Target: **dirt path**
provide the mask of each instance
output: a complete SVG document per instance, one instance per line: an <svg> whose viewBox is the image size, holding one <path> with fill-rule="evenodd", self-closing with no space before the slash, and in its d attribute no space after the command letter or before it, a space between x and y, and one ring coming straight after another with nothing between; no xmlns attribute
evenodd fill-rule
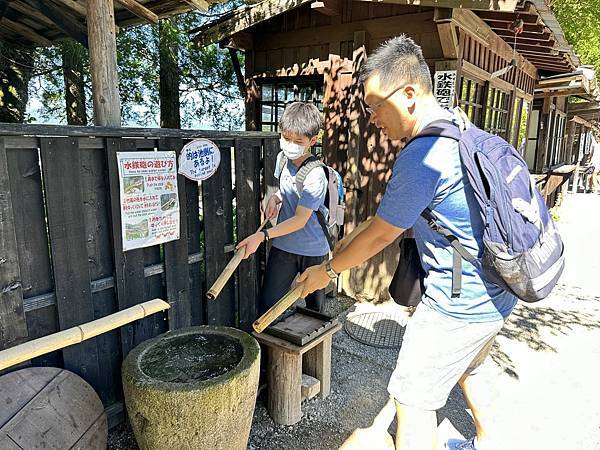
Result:
<svg viewBox="0 0 600 450"><path fill-rule="evenodd" d="M600 450L600 195L579 194L567 197L561 210L559 226L566 245L567 267L560 285L547 300L533 305L519 304L498 339L492 355L500 375L492 382L500 394L496 409L497 424L501 430L505 450ZM369 427L388 399L386 387L389 376L395 365L397 350L383 350L360 344L341 331L335 336L332 360L332 395L324 400L317 398L304 403L302 420L294 426L277 426L270 418L262 401L258 401L249 446L251 450L322 450L339 448L356 429ZM445 407L439 412L440 432L445 437L456 437L459 433L470 438L474 431L473 424L459 390L455 389ZM135 448L130 435L123 429L112 433L110 448ZM386 448L372 438L364 448L374 450ZM372 305L359 304L352 307L348 313L372 309ZM385 309L393 305L381 305L374 308Z"/></svg>

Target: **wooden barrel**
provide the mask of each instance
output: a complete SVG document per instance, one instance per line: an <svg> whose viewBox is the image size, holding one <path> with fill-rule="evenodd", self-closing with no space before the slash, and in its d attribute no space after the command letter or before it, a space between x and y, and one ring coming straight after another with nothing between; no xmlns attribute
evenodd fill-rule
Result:
<svg viewBox="0 0 600 450"><path fill-rule="evenodd" d="M0 449L7 450L34 449L105 449L107 442L107 421L101 401L91 386L78 376L63 369L48 367L23 369L0 377Z"/></svg>

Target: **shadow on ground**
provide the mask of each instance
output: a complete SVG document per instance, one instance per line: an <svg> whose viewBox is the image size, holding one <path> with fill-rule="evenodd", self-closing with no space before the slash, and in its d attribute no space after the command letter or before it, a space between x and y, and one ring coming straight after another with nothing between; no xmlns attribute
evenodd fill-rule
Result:
<svg viewBox="0 0 600 450"><path fill-rule="evenodd" d="M594 314L563 307L557 307L553 304L553 300L557 300L567 293L568 287L559 286L549 299L536 304L518 303L499 335L512 341L526 344L531 350L558 353L552 342L552 336L565 336L572 332L578 327L582 327L586 329L600 329L600 323L595 319ZM501 349L496 342L491 352L492 359L506 373L515 379L519 378L514 364L509 355ZM577 301L588 301L597 302L600 309L600 298L583 295L576 296ZM577 303L572 303L573 308L577 308Z"/></svg>

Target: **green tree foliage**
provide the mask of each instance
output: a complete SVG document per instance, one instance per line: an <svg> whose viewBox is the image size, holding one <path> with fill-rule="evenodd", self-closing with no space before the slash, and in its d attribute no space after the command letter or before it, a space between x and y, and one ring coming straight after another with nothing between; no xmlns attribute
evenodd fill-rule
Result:
<svg viewBox="0 0 600 450"><path fill-rule="evenodd" d="M244 117L243 100L237 87L235 74L228 52L214 45L201 49L191 41L189 31L214 18L220 11L211 11L210 15L193 12L177 16L163 23L162 33L169 33L169 40L178 42L179 55L181 116L182 127L210 126L223 129L239 129L243 124ZM132 126L158 126L160 105L159 90L159 25L144 25L121 30L117 36L118 66L123 123ZM66 123L64 92L64 83L61 64L61 47L51 47L37 50L34 78L30 88L32 96L36 96L42 105L39 111L40 118L49 121ZM87 51L82 48L81 58L85 59L84 70L88 116L91 121L92 111L91 84ZM235 6L230 3L227 8Z"/></svg>
<svg viewBox="0 0 600 450"><path fill-rule="evenodd" d="M5 43L0 40L0 122L5 122L20 123L26 121L26 106L28 99L28 85L33 67L33 49Z"/></svg>
<svg viewBox="0 0 600 450"><path fill-rule="evenodd" d="M600 74L600 0L553 0L551 6L553 11L559 21L569 43L573 46L575 51L580 57L583 64L587 64L594 65L596 72Z"/></svg>

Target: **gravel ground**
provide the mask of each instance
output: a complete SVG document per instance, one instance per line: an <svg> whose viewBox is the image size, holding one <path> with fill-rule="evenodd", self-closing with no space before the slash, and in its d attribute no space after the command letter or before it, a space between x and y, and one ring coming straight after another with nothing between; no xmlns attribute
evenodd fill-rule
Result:
<svg viewBox="0 0 600 450"><path fill-rule="evenodd" d="M500 394L494 412L505 450L600 450L600 196L578 194L567 197L561 210L560 229L565 241L568 266L559 286L548 299L533 305L519 304L499 336L491 355L498 373L497 377L489 381ZM262 397L258 400L248 449L257 450L322 450L339 448L355 430L370 427L378 414L383 423L377 436L370 435L363 448L371 450L387 448L383 441L384 431L391 420L391 414L380 413L388 400L386 387L389 376L395 365L397 350L369 347L350 338L343 330L334 336L332 358L332 395L324 400L317 397L303 404L303 418L298 424L291 426L277 426L269 417ZM441 438L473 436L473 424L459 389L455 387L446 405L438 414ZM334 313L344 320L347 315L396 308L393 304L352 303L351 299L343 298L334 304ZM137 449L135 443L126 425L111 430L108 449Z"/></svg>

